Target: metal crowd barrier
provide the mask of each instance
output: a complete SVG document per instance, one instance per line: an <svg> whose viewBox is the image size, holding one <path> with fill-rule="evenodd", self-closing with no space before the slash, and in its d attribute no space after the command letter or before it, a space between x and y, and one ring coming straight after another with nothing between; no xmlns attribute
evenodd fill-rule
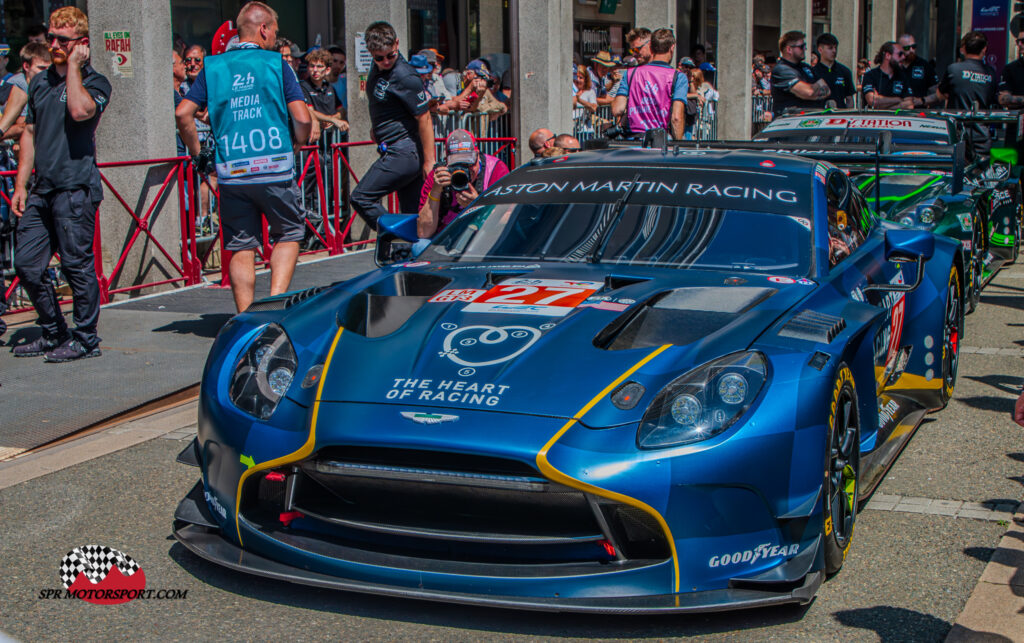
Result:
<svg viewBox="0 0 1024 643"><path fill-rule="evenodd" d="M105 200L96 213L96 229L94 240L95 267L99 282L101 303L108 303L114 295L167 285L196 285L206 282L204 273L218 268L208 265L215 249L220 248L220 286L230 286L228 267L231 253L223 249L223 235L219 220L219 190L214 181L195 172L190 156L170 158L103 163L98 164L106 190ZM360 181L348 158L348 149L359 146L376 146L372 141L346 142L336 132L313 145L302 147L299 154L297 180L303 197L301 202L306 209L307 246L300 254L306 255L326 252L333 256L375 242L374 238L354 241L350 236L354 220L349 201L349 187ZM168 172L144 212L135 210L105 176L103 169L137 166L165 166ZM144 235L147 241L165 260L175 275L170 278L123 286L116 285L139 237ZM110 204L117 202L133 221L132 229L108 276L103 267L104 249L101 232L101 216L110 217ZM157 207L173 192L177 191L180 235L178 254L168 250L154 235L151 228ZM516 139L507 137L484 137L478 140L481 150L503 159L511 170L515 167ZM25 295L14 297L21 289L15 276L5 291L11 313L32 310ZM268 225L264 219L262 247L257 250L257 264L266 264L271 254ZM204 212L201 196L203 184L209 191L209 208ZM10 208L11 196L6 189L0 189L0 202ZM398 212L397 200L393 194L388 197L388 211ZM13 179L17 171L0 171L0 180ZM60 304L70 303L70 299L63 299Z"/></svg>
<svg viewBox="0 0 1024 643"><path fill-rule="evenodd" d="M752 135L762 131L772 119L772 98L769 96L752 96Z"/></svg>

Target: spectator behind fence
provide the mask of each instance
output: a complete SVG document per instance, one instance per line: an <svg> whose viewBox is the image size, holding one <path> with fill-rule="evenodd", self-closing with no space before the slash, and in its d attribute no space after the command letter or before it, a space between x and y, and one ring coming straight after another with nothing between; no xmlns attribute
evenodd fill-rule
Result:
<svg viewBox="0 0 1024 643"><path fill-rule="evenodd" d="M581 143L577 138L570 134L560 134L555 137L554 143L554 147L558 147L566 153L573 153L581 151Z"/></svg>
<svg viewBox="0 0 1024 643"><path fill-rule="evenodd" d="M683 139L692 140L694 128L704 101L703 95L698 92L699 85L694 75L701 72L695 66L695 62L692 58L684 57L680 62L680 70L686 75L688 83L687 100L685 109L684 132ZM702 76L699 83L703 83Z"/></svg>
<svg viewBox="0 0 1024 643"><path fill-rule="evenodd" d="M509 173L507 165L495 156L480 153L473 137L469 131L459 128L449 135L445 144L446 156L443 164L435 168L424 184L420 195L417 228L418 236L424 239L431 238L446 227L480 194Z"/></svg>
<svg viewBox="0 0 1024 643"><path fill-rule="evenodd" d="M418 203L423 181L433 173L435 154L432 116L429 111L429 99L424 91L420 77L399 52L399 41L392 26L385 22L374 22L365 31L366 46L374 61L367 82L368 106L372 129L371 136L377 144L380 157L367 171L352 194L351 201L353 208L371 228L376 229L379 216L387 212L379 201L391 192L397 193L401 211L408 213L418 211Z"/></svg>
<svg viewBox="0 0 1024 643"><path fill-rule="evenodd" d="M190 154L199 155L200 146L193 119L197 110L208 106L213 135L220 143L216 148L216 170L219 181L221 205L221 226L225 249L232 252L228 266L236 309L240 312L248 308L254 297L255 275L255 251L260 247L263 234L262 212L268 222L273 252L269 258L271 271L270 295L287 292L304 235L304 224L294 174L294 147L309 140L311 121L301 88L292 68L273 49L278 27L277 12L261 2L255 1L245 4L237 16L239 44L222 54L210 57L191 89L176 111L179 130ZM252 78L249 83L236 87L232 78ZM235 105L258 106L262 109L231 109Z"/></svg>
<svg viewBox="0 0 1024 643"><path fill-rule="evenodd" d="M670 66L675 46L675 37L670 29L659 29L652 34L648 44L651 54L650 62L634 69L627 70L613 104L613 114L620 120L624 117L631 132L635 135L641 135L647 130L659 128L668 130L674 139L681 139L684 134L688 87L687 76Z"/></svg>
<svg viewBox="0 0 1024 643"><path fill-rule="evenodd" d="M183 60L185 69L186 80L182 83L180 90L186 95L188 90L203 67L206 55L206 51L204 47L195 43L187 49Z"/></svg>
<svg viewBox="0 0 1024 643"><path fill-rule="evenodd" d="M593 87L589 73L585 67L579 67L576 71L574 79L572 97L572 103L574 118L582 117L584 110L591 113L595 112L597 108L597 98L596 91Z"/></svg>
<svg viewBox="0 0 1024 643"><path fill-rule="evenodd" d="M646 28L640 27L629 30L625 37L625 41L629 49L629 53L636 59L637 65L641 65L649 63L652 56L651 43L652 32Z"/></svg>
<svg viewBox="0 0 1024 643"><path fill-rule="evenodd" d="M540 157L545 149L553 147L556 136L550 129L544 128L539 128L530 134L528 141L529 146L534 155L534 158Z"/></svg>
<svg viewBox="0 0 1024 643"><path fill-rule="evenodd" d="M909 89L905 81L900 65L904 57L904 51L894 42L890 41L882 44L874 59L876 67L869 70L864 74L862 87L865 105L874 109L905 108L913 108L913 98L909 96Z"/></svg>
<svg viewBox="0 0 1024 643"><path fill-rule="evenodd" d="M76 7L61 7L51 14L49 23L52 66L44 73L37 74L29 85L26 127L21 137L18 173L11 207L17 217L15 270L37 313L42 332L40 338L13 348L17 358L43 354L46 361L61 362L101 355L97 330L100 294L93 248L97 208L104 194L95 158L95 131L112 92L109 81L90 66L89 19ZM47 268L55 252L60 254L61 269L72 289L75 328L70 334ZM35 169L31 193L27 184Z"/></svg>
<svg viewBox="0 0 1024 643"><path fill-rule="evenodd" d="M817 78L824 79L830 90L829 98L835 101L836 106L840 108L854 108L854 94L856 90L852 73L848 67L836 61L838 40L833 34L823 33L816 39L816 48L819 55L819 62L812 67Z"/></svg>
<svg viewBox="0 0 1024 643"><path fill-rule="evenodd" d="M37 24L38 25L33 25L27 28L25 33L27 38L27 43L37 43L47 45L47 30L45 26Z"/></svg>
<svg viewBox="0 0 1024 643"><path fill-rule="evenodd" d="M611 85L608 81L613 80L614 71L617 65L609 51L602 50L591 59L591 66L587 69L596 97L596 101L598 105L610 105L614 99L614 95L610 93Z"/></svg>
<svg viewBox="0 0 1024 643"><path fill-rule="evenodd" d="M277 37L272 48L279 52L286 64L296 72L296 79L299 80L297 72L298 62L293 54L295 47L288 38ZM304 98L311 123L310 137L308 143L312 144L318 141L321 134L321 128L319 119L314 116L313 112L312 97L303 90Z"/></svg>
<svg viewBox="0 0 1024 643"><path fill-rule="evenodd" d="M807 108L816 108L822 106L830 91L825 80L816 78L810 66L804 62L807 46L805 34L800 31L788 31L779 40L780 57L771 72L772 113L775 118L790 107Z"/></svg>
<svg viewBox="0 0 1024 643"><path fill-rule="evenodd" d="M426 88L431 97L437 99L437 104L439 108L452 99L457 94L450 91L444 82L440 74L441 68L441 63L444 58L434 49L424 49L417 52L417 56L422 56L430 67L424 82Z"/></svg>
<svg viewBox="0 0 1024 643"><path fill-rule="evenodd" d="M347 57L344 49L338 45L330 45L327 49L331 56L331 63L329 80L342 104L343 110L342 118L347 118Z"/></svg>
<svg viewBox="0 0 1024 643"><path fill-rule="evenodd" d="M21 49L19 56L22 62L22 72L14 75L3 83L8 92L0 92L0 99L5 102L0 119L0 139L15 139L19 138L24 129L27 114L28 84L37 74L45 70L50 66L51 58L50 50L46 45L35 42L30 42ZM2 98L5 93L7 98Z"/></svg>
<svg viewBox="0 0 1024 643"><path fill-rule="evenodd" d="M910 34L902 34L897 42L904 53L904 59L901 65L908 88L910 96L914 98L914 107L934 106L941 102L936 93L939 80L933 63L918 56L916 38Z"/></svg>
<svg viewBox="0 0 1024 643"><path fill-rule="evenodd" d="M172 85L174 108L176 109L183 99L182 93L180 89L186 78L185 65L183 60L177 51L172 50L171 54L172 62ZM176 151L176 155L180 157L188 154L180 135L175 127Z"/></svg>
<svg viewBox="0 0 1024 643"><path fill-rule="evenodd" d="M492 120L507 112L507 107L493 95L489 87L490 74L485 64L480 60L474 60L469 63L464 74L466 84L461 93L449 102L456 109L476 113L485 113L491 115Z"/></svg>
<svg viewBox="0 0 1024 643"><path fill-rule="evenodd" d="M312 116L320 122L322 131L335 127L340 133L348 130L348 123L342 118L341 113L343 109L342 103L333 86L329 81L329 74L331 62L331 55L327 50L317 49L306 55L309 72L309 80L301 81L300 85L311 102L312 110Z"/></svg>

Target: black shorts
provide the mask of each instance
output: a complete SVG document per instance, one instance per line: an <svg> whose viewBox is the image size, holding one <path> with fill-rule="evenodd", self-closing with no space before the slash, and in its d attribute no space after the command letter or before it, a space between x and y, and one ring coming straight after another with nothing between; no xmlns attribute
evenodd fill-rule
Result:
<svg viewBox="0 0 1024 643"><path fill-rule="evenodd" d="M251 250L261 247L262 233L261 213L265 215L269 226L271 243L288 242L301 242L304 237L304 219L299 206L296 182L292 180L287 182L220 185L220 213L225 249L229 251Z"/></svg>

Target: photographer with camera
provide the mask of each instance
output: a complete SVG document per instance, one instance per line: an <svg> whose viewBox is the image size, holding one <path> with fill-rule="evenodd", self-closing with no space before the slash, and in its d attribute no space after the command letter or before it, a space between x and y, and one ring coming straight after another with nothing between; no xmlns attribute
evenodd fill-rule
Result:
<svg viewBox="0 0 1024 643"><path fill-rule="evenodd" d="M422 239L431 238L457 217L481 193L510 172L503 161L494 156L480 153L472 135L466 129L457 129L450 134L445 145L446 155L445 164L437 164L423 186L420 199L419 217L417 226L418 236Z"/></svg>

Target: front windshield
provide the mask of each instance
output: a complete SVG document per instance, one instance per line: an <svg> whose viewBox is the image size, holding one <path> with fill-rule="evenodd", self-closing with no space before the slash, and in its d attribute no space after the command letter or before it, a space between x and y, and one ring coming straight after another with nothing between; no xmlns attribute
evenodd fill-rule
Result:
<svg viewBox="0 0 1024 643"><path fill-rule="evenodd" d="M534 204L500 203L477 207L463 215L444 230L418 259L435 262L477 261L535 261L598 262L623 265L756 271L789 276L805 276L810 272L811 242L810 218L744 210L660 205L626 205L618 217L612 220L614 203L552 203Z"/></svg>
<svg viewBox="0 0 1024 643"><path fill-rule="evenodd" d="M918 194L934 185L943 179L943 175L928 173L881 173L880 178L879 190L882 200L902 200ZM875 178L873 173L857 178L858 187L870 200L875 198Z"/></svg>

